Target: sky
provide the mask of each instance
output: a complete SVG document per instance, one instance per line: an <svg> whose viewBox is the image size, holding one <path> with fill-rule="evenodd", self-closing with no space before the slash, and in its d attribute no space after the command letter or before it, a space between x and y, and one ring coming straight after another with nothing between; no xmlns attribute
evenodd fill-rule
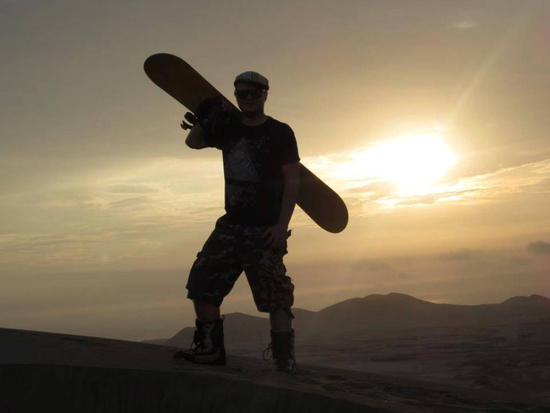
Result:
<svg viewBox="0 0 550 413"><path fill-rule="evenodd" d="M186 134L178 127L186 109L149 81L143 71L143 61L153 53L166 52L181 56L230 99L234 76L248 69L260 72L271 81L265 113L290 125L296 134L302 163L335 189L347 203L351 219L344 233L330 234L317 227L298 207L292 220L286 267L295 285L295 307L316 310L349 298L398 292L433 302L474 305L500 302L515 295L550 294L550 125L548 110L550 102L549 1L537 0L243 1L80 1L0 0L0 126L0 327L37 330L135 340L167 338L195 321L191 302L186 299L185 285L190 266L223 210L223 174L220 152L214 149L192 150L184 145ZM241 278L221 309L223 313L240 312L257 315L245 277Z"/></svg>

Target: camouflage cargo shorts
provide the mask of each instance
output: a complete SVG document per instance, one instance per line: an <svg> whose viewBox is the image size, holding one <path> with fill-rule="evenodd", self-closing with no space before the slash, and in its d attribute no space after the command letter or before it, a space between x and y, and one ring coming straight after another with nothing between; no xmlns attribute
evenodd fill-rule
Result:
<svg viewBox="0 0 550 413"><path fill-rule="evenodd" d="M262 235L268 227L248 227L229 223L220 218L217 222L214 230L199 253L191 269L187 285L189 299L198 299L220 306L225 296L229 294L235 283L244 270L254 298L257 309L261 312L272 312L278 309L283 309L290 311L294 301L294 287L283 263L283 256L287 253L286 246L281 249L275 249L265 248Z"/></svg>

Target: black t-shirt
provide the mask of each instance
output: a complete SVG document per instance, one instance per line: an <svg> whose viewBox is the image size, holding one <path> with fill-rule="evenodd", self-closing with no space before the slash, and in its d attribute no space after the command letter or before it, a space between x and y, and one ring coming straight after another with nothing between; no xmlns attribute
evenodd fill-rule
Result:
<svg viewBox="0 0 550 413"><path fill-rule="evenodd" d="M276 223L280 214L284 183L281 165L298 162L300 160L295 137L291 127L272 118L268 117L267 121L258 126L250 127L238 124L229 132L220 137L210 136L205 139L208 145L222 150L223 155L225 182L225 201L226 219L233 223L248 225L272 225Z"/></svg>

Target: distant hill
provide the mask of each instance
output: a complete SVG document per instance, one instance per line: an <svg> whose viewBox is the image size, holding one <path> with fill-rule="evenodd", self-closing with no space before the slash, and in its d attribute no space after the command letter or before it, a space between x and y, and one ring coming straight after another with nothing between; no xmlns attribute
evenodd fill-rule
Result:
<svg viewBox="0 0 550 413"><path fill-rule="evenodd" d="M319 311L310 330L325 329L332 331L347 331L360 329L369 326L378 325L378 328L392 328L431 327L455 325L474 326L495 325L539 319L550 313L550 299L537 295L533 295L529 297L514 297L499 304L465 305L439 304L421 300L404 294L391 293L387 295L371 295L338 303Z"/></svg>
<svg viewBox="0 0 550 413"><path fill-rule="evenodd" d="M444 329L477 327L481 328L494 327L501 325L522 324L538 321L550 317L550 299L539 295L532 295L528 297L513 297L498 304L466 305L440 304L421 300L408 295L397 293L392 293L385 295L374 294L361 298L354 298L337 303L316 312L302 309L293 309L295 317L294 326L297 331L297 339L305 343L346 338L360 337L365 335L374 336L394 335L407 331L412 331L428 333ZM225 341L236 351L246 352L250 348L269 344L269 321L265 318L238 313L225 315ZM177 347L188 347L192 340L194 327L186 327L171 338L163 341L165 345ZM150 343L162 344L163 340L149 340Z"/></svg>
<svg viewBox="0 0 550 413"><path fill-rule="evenodd" d="M550 307L550 299L540 295L535 294L527 297L523 296L519 296L513 297L500 304L503 306L518 308L522 307L523 308L546 308Z"/></svg>

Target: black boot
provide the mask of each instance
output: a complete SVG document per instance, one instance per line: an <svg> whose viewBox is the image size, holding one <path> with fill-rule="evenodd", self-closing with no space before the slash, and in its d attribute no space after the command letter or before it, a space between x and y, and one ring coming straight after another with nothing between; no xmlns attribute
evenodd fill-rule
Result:
<svg viewBox="0 0 550 413"><path fill-rule="evenodd" d="M226 356L224 344L223 319L219 319L212 322L203 322L196 319L196 329L193 340L189 350L179 350L172 356L177 359L184 359L197 364L209 364L226 365Z"/></svg>
<svg viewBox="0 0 550 413"><path fill-rule="evenodd" d="M268 347L264 352L264 359L269 360L273 358L275 362L275 370L280 372L293 373L296 369L294 345L294 329L290 331L285 331L277 332L271 331L271 342ZM272 351L272 355L268 354Z"/></svg>

